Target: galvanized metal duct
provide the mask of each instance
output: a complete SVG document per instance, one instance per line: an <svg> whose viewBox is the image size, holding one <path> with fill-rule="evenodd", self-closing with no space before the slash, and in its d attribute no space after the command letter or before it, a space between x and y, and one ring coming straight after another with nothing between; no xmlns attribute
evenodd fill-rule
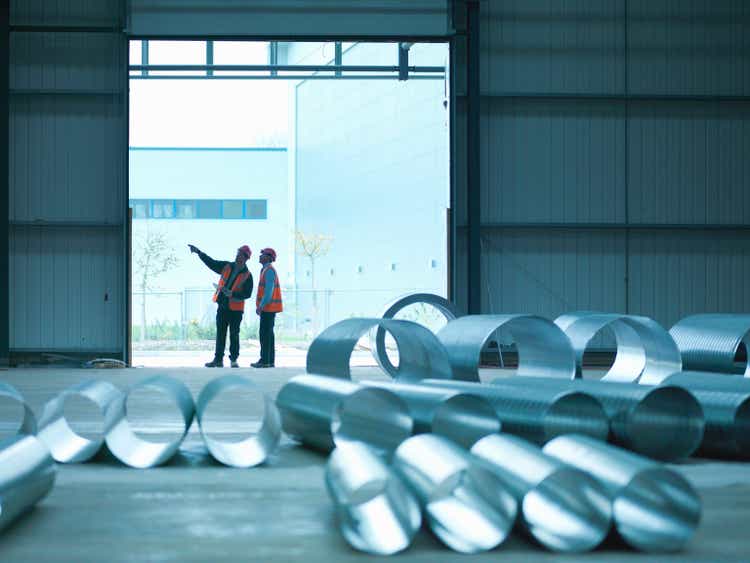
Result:
<svg viewBox="0 0 750 563"><path fill-rule="evenodd" d="M427 328L414 322L402 320L369 318L351 318L333 324L318 335L308 348L306 368L308 373L351 379L350 358L354 348L360 338L374 328L382 328L390 333L398 345L400 360L395 375L397 379L406 381L430 378L451 378L450 364L445 350L434 334Z"/></svg>
<svg viewBox="0 0 750 563"><path fill-rule="evenodd" d="M487 340L500 328L507 329L511 334L518 348L519 360L517 376L546 376L570 379L576 376L575 356L568 337L552 322L541 317L526 315L469 315L451 321L436 334L447 350L453 372L453 379L475 382L479 381L480 354Z"/></svg>
<svg viewBox="0 0 750 563"><path fill-rule="evenodd" d="M613 501L613 517L616 529L625 542L635 548L645 551L676 551L682 549L692 536L701 518L701 501L693 487L678 473L648 459L584 436L570 435L556 438L543 447L544 452L593 475L603 483Z"/></svg>
<svg viewBox="0 0 750 563"><path fill-rule="evenodd" d="M0 440L0 530L6 527L20 515L30 509L52 490L56 475L56 465L45 445L33 435L19 435Z"/></svg>
<svg viewBox="0 0 750 563"><path fill-rule="evenodd" d="M541 445L556 436L574 432L586 434L604 440L608 437L610 430L609 418L599 401L586 393L578 391L552 388L548 386L529 385L527 380L510 377L519 384L505 386L455 381L427 380L421 383L428 386L480 396L487 400L493 407L502 425L503 432L516 435Z"/></svg>
<svg viewBox="0 0 750 563"><path fill-rule="evenodd" d="M363 442L383 453L390 454L405 439L412 435L413 423L407 405L398 397L385 389L368 388L340 378L303 374L291 378L278 393L276 400L281 416L283 430L292 438L308 446L325 451L354 442Z"/></svg>
<svg viewBox="0 0 750 563"><path fill-rule="evenodd" d="M38 437L47 447L56 461L62 463L73 463L86 461L93 457L100 449L110 428L115 424L114 413L110 409L108 417L108 407L113 401L122 398L123 394L119 389L110 383L100 380L87 380L70 387L45 404L39 423ZM87 438L74 431L65 415L65 404L71 397L79 397L93 404L101 415L100 430L93 432L95 438Z"/></svg>
<svg viewBox="0 0 750 563"><path fill-rule="evenodd" d="M681 370L681 360L679 350L667 331L652 319L639 316L589 312L567 313L554 321L569 337L574 349L576 358L576 377L582 377L584 352L598 332L608 328L614 335L617 347L615 361L602 380L624 382L658 383L673 372Z"/></svg>
<svg viewBox="0 0 750 563"><path fill-rule="evenodd" d="M458 312L452 302L436 294L416 292L400 296L386 305L380 317L387 319L391 319L402 310L412 305L419 304L424 304L432 306L440 312L447 321L451 321L458 317ZM398 377L398 368L389 360L385 344L386 331L381 325L370 331L371 350L374 358L382 369L395 378Z"/></svg>
<svg viewBox="0 0 750 563"><path fill-rule="evenodd" d="M708 372L679 372L666 379L664 384L683 387L693 394L702 406L706 422L705 433L698 453L707 457L738 458L745 459L750 458L750 380L737 376L729 376Z"/></svg>
<svg viewBox="0 0 750 563"><path fill-rule="evenodd" d="M580 391L595 397L602 405L610 420L611 440L618 445L650 457L667 461L688 457L697 449L703 438L705 424L704 413L697 400L690 392L675 386L654 387L645 385L585 380L563 381L553 378L539 378L534 381L536 389L547 387L557 390ZM520 385L517 378L499 378L491 383L503 386Z"/></svg>
<svg viewBox="0 0 750 563"><path fill-rule="evenodd" d="M140 381L128 389L126 393L109 404L106 415L107 420L114 420L113 425L106 436L105 441L112 454L125 464L137 468L148 468L165 463L177 452L192 422L195 406L189 390L180 380L165 376L154 376ZM134 432L128 420L127 405L128 398L134 391L140 389L155 391L166 394L179 412L179 416L177 437L170 437L158 442L143 439Z"/></svg>
<svg viewBox="0 0 750 563"><path fill-rule="evenodd" d="M434 433L450 439L467 449L483 436L499 432L501 428L500 420L491 404L480 396L444 388L430 387L424 385L376 381L362 381L363 385L387 390L399 396L407 405L414 422L414 433Z"/></svg>
<svg viewBox="0 0 750 563"><path fill-rule="evenodd" d="M245 468L257 465L265 461L277 448L281 435L281 422L278 410L273 400L248 379L240 376L229 375L214 379L204 386L196 400L196 417L202 437L209 451L214 458L225 465ZM223 393L232 392L236 393L241 390L259 396L263 402L263 412L258 430L239 440L226 441L221 439L209 430L211 413L209 407L214 400Z"/></svg>
<svg viewBox="0 0 750 563"><path fill-rule="evenodd" d="M0 381L0 400L9 402L18 407L19 415L22 410L22 417L17 421L2 421L3 427L7 424L11 425L12 430L8 433L9 435L22 434L35 434L37 431L37 425L36 418L33 411L19 391L9 384ZM3 434L5 429L3 428Z"/></svg>
<svg viewBox="0 0 750 563"><path fill-rule="evenodd" d="M683 369L688 370L739 373L750 379L750 361L746 360L744 366L738 366L734 361L740 346L744 346L746 354L750 354L750 314L700 314L683 318L670 329L670 333L677 345L682 356Z"/></svg>
<svg viewBox="0 0 750 563"><path fill-rule="evenodd" d="M422 522L420 507L416 499L399 478L379 457L364 444L354 442L335 449L331 454L326 465L325 480L329 494L333 502L338 524L343 536L354 549L377 555L392 555L409 547Z"/></svg>
<svg viewBox="0 0 750 563"><path fill-rule="evenodd" d="M404 441L394 453L393 466L415 493L421 504L432 532L446 545L457 552L474 553L493 549L506 539L513 527L518 509L516 501L496 474L483 467L464 450L449 440L432 434L421 434Z"/></svg>
<svg viewBox="0 0 750 563"><path fill-rule="evenodd" d="M505 434L494 434L482 438L471 449L471 453L483 460L500 476L519 503L521 519L527 532L542 545L552 550L562 552L582 552L594 549L607 537L612 524L612 506L606 489L595 479L586 473L543 453L539 448L520 438Z"/></svg>

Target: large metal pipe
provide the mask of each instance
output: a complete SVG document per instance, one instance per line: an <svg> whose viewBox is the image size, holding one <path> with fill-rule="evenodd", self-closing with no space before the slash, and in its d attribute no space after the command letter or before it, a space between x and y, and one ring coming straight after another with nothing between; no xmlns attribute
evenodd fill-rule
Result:
<svg viewBox="0 0 750 563"><path fill-rule="evenodd" d="M482 438L471 449L471 453L483 460L500 476L519 503L521 517L526 531L542 545L554 551L567 552L579 552L588 551L598 546L608 535L612 522L612 506L606 490L599 482L586 473L543 453L539 448L520 438L506 434L494 434Z"/></svg>
<svg viewBox="0 0 750 563"><path fill-rule="evenodd" d="M325 480L328 492L333 502L339 527L344 537L354 549L377 555L392 555L409 547L422 522L421 512L418 502L394 472L372 451L365 444L354 442L335 449L329 457L325 471Z"/></svg>
<svg viewBox="0 0 750 563"><path fill-rule="evenodd" d="M601 403L609 418L611 431L610 438L614 443L652 458L669 461L688 457L697 449L703 438L705 424L704 413L697 399L689 392L677 386L656 387L631 383L621 383L586 380L563 381L553 378L539 378L534 381L537 388L547 387L558 390L570 390L581 391L594 397ZM493 384L522 386L523 382L513 377L496 379Z"/></svg>
<svg viewBox="0 0 750 563"><path fill-rule="evenodd" d="M746 357L750 354L750 314L701 314L684 317L670 329L670 333L677 345L682 356L683 369L688 370L738 373L750 378L750 358ZM734 363L741 346L745 349L745 366Z"/></svg>
<svg viewBox="0 0 750 563"><path fill-rule="evenodd" d="M591 312L567 313L554 321L569 337L575 352L577 377L582 377L584 354L591 341L601 330L608 329L613 333L617 345L615 361L601 380L624 382L658 383L672 373L681 369L680 352L668 332L660 325L650 318L638 316Z"/></svg>
<svg viewBox="0 0 750 563"><path fill-rule="evenodd" d="M683 548L692 536L700 520L701 510L701 501L694 489L680 474L646 458L584 436L570 435L556 438L548 443L542 450L548 454L591 474L602 482L613 500L613 517L616 529L625 542L638 549L646 551L675 551Z"/></svg>
<svg viewBox="0 0 750 563"><path fill-rule="evenodd" d="M518 350L519 359L516 373L520 376L545 376L569 379L576 377L575 356L569 340L562 330L549 320L531 315L469 315L451 321L436 334L446 348L453 372L453 379L475 382L479 382L480 355L487 341L500 329L507 330L512 336Z"/></svg>
<svg viewBox="0 0 750 563"><path fill-rule="evenodd" d="M414 433L434 433L450 439L467 449L483 436L499 432L502 426L495 410L489 402L478 395L447 389L417 384L377 381L362 381L364 386L385 389L399 396L406 404L414 421Z"/></svg>
<svg viewBox="0 0 750 563"><path fill-rule="evenodd" d="M45 445L34 436L20 435L0 440L0 531L7 526L23 513L30 509L52 489L56 475L56 465Z"/></svg>
<svg viewBox="0 0 750 563"><path fill-rule="evenodd" d="M730 376L707 372L679 372L666 379L664 384L683 387L693 394L702 406L706 422L705 433L698 453L710 457L750 459L750 380L739 376Z"/></svg>
<svg viewBox="0 0 750 563"><path fill-rule="evenodd" d="M433 307L448 321L454 320L458 315L455 305L450 301L441 296L431 293L413 292L398 297L386 305L380 316L385 319L390 319L407 307L417 304L425 304ZM386 331L381 325L370 331L370 341L372 354L377 363L385 372L394 377L398 377L398 368L389 360L385 344Z"/></svg>
<svg viewBox="0 0 750 563"><path fill-rule="evenodd" d="M177 452L192 422L195 407L189 389L179 380L166 376L155 376L141 380L129 388L126 393L108 405L106 417L115 421L112 427L106 436L105 441L112 454L125 464L137 468L148 468L165 463ZM163 441L146 440L138 436L132 428L128 418L128 399L134 392L140 390L155 391L167 395L178 411L179 417L175 421L179 429L177 437L163 437Z"/></svg>
<svg viewBox="0 0 750 563"><path fill-rule="evenodd" d="M203 387L196 401L196 417L203 440L212 456L225 465L245 468L257 465L265 461L277 448L281 435L281 422L278 410L273 400L248 379L240 376L229 375L216 378ZM263 412L258 430L239 440L223 440L215 433L211 431L211 420L214 410L209 408L214 400L225 393L242 394L251 394L259 397L263 405ZM250 409L244 411L249 413Z"/></svg>
<svg viewBox="0 0 750 563"><path fill-rule="evenodd" d="M19 434L29 434L34 435L37 431L37 423L33 411L20 392L14 386L0 381L0 401L9 402L17 411L19 415L19 420L6 420L2 419L2 426L10 425L10 430L8 433L4 428L0 428L1 431L8 436Z"/></svg>
<svg viewBox="0 0 750 563"><path fill-rule="evenodd" d="M123 393L115 386L108 382L100 380L86 380L70 387L45 404L39 423L38 437L48 448L56 461L62 463L84 462L95 456L104 442L106 435L116 422L113 411L107 409L111 403L123 397ZM100 416L98 427L93 433L93 438L83 436L73 429L65 413L66 401L76 397L82 399L93 405Z"/></svg>
<svg viewBox="0 0 750 563"><path fill-rule="evenodd" d="M353 442L361 441L383 453L389 454L405 439L412 434L413 422L406 404L396 395L383 389L369 388L341 378L304 374L291 378L278 393L276 400L281 416L283 430L292 438L306 445L324 451Z"/></svg>
<svg viewBox="0 0 750 563"><path fill-rule="evenodd" d="M432 378L451 379L451 370L446 351L433 333L425 327L411 321L373 318L350 318L331 325L318 335L308 348L306 367L308 373L351 379L350 360L354 348L358 341L372 329L382 328L392 335L398 345L400 361L395 373L395 378L404 381Z"/></svg>
<svg viewBox="0 0 750 563"><path fill-rule="evenodd" d="M604 440L608 437L610 430L609 418L598 400L583 392L572 390L559 390L548 386L524 385L488 385L477 383L457 381L425 380L424 385L481 396L491 404L501 422L503 431L526 439L540 445L556 436L574 432L586 434Z"/></svg>
<svg viewBox="0 0 750 563"><path fill-rule="evenodd" d="M514 524L518 509L516 500L507 490L506 486L495 473L483 467L464 450L450 440L431 434L420 434L404 441L394 453L393 466L416 494L425 513L432 532L444 543L453 550L465 553L475 553L495 548L507 538Z"/></svg>

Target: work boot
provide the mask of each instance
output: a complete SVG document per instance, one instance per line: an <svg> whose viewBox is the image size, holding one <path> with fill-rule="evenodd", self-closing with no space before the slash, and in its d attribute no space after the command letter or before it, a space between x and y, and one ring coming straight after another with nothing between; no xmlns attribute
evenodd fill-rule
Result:
<svg viewBox="0 0 750 563"><path fill-rule="evenodd" d="M238 360L231 360L231 367L234 368L238 368L240 367L238 362L236 361Z"/></svg>
<svg viewBox="0 0 750 563"><path fill-rule="evenodd" d="M205 367L212 368L223 367L223 362L224 361L215 359L210 362L205 363Z"/></svg>

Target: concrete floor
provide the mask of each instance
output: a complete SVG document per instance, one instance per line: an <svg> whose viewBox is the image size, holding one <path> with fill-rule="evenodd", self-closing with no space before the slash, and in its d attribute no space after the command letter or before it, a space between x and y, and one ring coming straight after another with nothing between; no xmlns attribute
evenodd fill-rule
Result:
<svg viewBox="0 0 750 563"><path fill-rule="evenodd" d="M165 466L146 470L131 469L104 454L90 463L60 466L54 490L35 509L0 534L0 561L233 561L284 562L289 561L351 562L375 559L351 550L335 528L323 480L324 456L296 446L287 438L267 465L250 469L232 469L217 464L210 459L194 424L178 456ZM472 556L459 555L446 549L427 532L420 532L411 548L397 559L402 561L432 563L463 561L649 561L750 561L750 542L746 533L750 516L750 464L696 460L678 467L700 491L704 504L704 519L690 547L682 553L655 557L613 545L586 555L562 556L544 551L517 534L493 552ZM155 369L119 370L18 369L0 372L0 380L16 385L39 414L45 401L64 388L85 378L102 378L124 387L148 375L165 374L182 379L196 396L207 381L220 373L216 370L193 368ZM287 379L301 370L281 368L262 370L242 369L230 371L251 376L263 389L274 395ZM354 368L358 377L376 375L376 368Z"/></svg>

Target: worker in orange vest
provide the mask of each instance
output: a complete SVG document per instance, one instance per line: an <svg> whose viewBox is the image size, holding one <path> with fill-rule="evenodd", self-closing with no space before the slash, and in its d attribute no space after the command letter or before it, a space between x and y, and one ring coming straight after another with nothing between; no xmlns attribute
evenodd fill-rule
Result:
<svg viewBox="0 0 750 563"><path fill-rule="evenodd" d="M256 368L275 367L275 344L274 327L276 314L283 311L282 297L278 276L275 269L271 264L276 260L276 251L271 248L263 248L260 254L259 261L262 265L256 297L256 312L260 317L259 337L260 343L260 360L250 365Z"/></svg>
<svg viewBox="0 0 750 563"><path fill-rule="evenodd" d="M230 362L233 369L238 367L240 325L243 317L245 300L251 297L253 286L253 278L246 265L247 260L251 257L252 252L248 245L244 245L238 248L234 262L215 260L193 245L189 244L190 251L197 254L207 267L221 275L212 300L218 304L216 319L216 339L214 359L206 363L205 367L223 367L223 360L225 348L227 328L230 334Z"/></svg>

